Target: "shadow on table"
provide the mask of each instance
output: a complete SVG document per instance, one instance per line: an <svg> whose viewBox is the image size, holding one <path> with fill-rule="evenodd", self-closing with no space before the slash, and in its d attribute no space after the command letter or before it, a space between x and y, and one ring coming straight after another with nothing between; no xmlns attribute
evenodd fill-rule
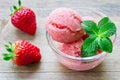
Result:
<svg viewBox="0 0 120 80"><path fill-rule="evenodd" d="M14 74L15 72L14 76L16 76L19 80L19 78L22 79L22 78L25 79L30 79L30 78L33 74L38 72L40 70L41 62L37 62L39 63L34 63L27 66L19 66L13 65L12 69L13 71Z"/></svg>
<svg viewBox="0 0 120 80"><path fill-rule="evenodd" d="M108 72L107 72L104 67L105 67L104 62L95 68L90 70L84 71L75 71L68 69L67 68L63 66L61 69L62 73L63 72L61 75L62 77L63 75L65 79L63 80L113 80L109 78L111 77L108 77L112 74Z"/></svg>

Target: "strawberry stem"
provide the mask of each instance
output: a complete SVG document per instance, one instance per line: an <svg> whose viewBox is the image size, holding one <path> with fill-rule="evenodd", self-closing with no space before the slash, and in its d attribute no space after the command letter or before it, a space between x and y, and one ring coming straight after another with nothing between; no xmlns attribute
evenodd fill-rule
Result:
<svg viewBox="0 0 120 80"><path fill-rule="evenodd" d="M3 59L7 61L12 59L16 56L14 52L15 48L15 45L10 42L6 44L5 43L5 47L8 52L9 53L3 53Z"/></svg>
<svg viewBox="0 0 120 80"><path fill-rule="evenodd" d="M11 15L9 16L13 16L15 12L21 9L22 7L23 9L22 3L21 5L21 0L18 0L18 7L14 5L12 8L13 8L12 10L11 8L9 9L13 12L9 14Z"/></svg>

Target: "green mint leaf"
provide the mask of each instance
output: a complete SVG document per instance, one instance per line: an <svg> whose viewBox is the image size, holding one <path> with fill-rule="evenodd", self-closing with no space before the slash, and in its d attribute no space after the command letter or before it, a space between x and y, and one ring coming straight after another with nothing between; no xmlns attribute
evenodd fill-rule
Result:
<svg viewBox="0 0 120 80"><path fill-rule="evenodd" d="M113 45L112 46L112 41L107 37L103 38L99 38L98 43L100 49L109 53L113 52L112 51Z"/></svg>
<svg viewBox="0 0 120 80"><path fill-rule="evenodd" d="M98 34L102 37L109 37L116 33L116 27L114 23L106 23L106 24L100 27Z"/></svg>
<svg viewBox="0 0 120 80"><path fill-rule="evenodd" d="M113 48L112 42L109 37L115 34L116 32L116 27L114 23L107 17L105 17L101 19L98 23L98 25L96 25L96 23L90 20L86 20L81 23L81 24L83 28L89 36L84 42L82 45L81 56L84 57L88 57L96 55L96 54L98 50L98 49L102 49L101 50L106 52L111 53Z"/></svg>
<svg viewBox="0 0 120 80"><path fill-rule="evenodd" d="M99 28L107 23L111 23L111 20L107 17L102 18L98 23L98 26Z"/></svg>
<svg viewBox="0 0 120 80"><path fill-rule="evenodd" d="M97 50L98 46L97 36L95 35L90 35L90 37L85 40L82 46L82 50L81 55L83 57L88 57L96 55Z"/></svg>
<svg viewBox="0 0 120 80"><path fill-rule="evenodd" d="M98 32L98 28L95 22L94 22L90 20L86 20L81 23L81 24L83 28L86 32L86 33L91 34L97 34Z"/></svg>

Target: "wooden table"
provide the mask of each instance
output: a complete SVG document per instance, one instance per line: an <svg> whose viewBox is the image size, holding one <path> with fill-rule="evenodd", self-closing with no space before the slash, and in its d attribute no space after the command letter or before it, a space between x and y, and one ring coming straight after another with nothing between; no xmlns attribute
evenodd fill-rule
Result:
<svg viewBox="0 0 120 80"><path fill-rule="evenodd" d="M9 14L10 12L9 7L17 3L16 0L0 0L0 80L51 80L49 79L54 80L120 80L120 52L120 30L120 0L22 0L23 4L24 5L32 9L36 12L37 18L38 27L39 27L35 36L32 36L25 34L22 32L13 27L9 21ZM48 12L58 7L67 7L71 8L88 7L99 9L102 12L108 16L116 23L117 29L117 39L112 54L108 55L104 61L97 67L91 70L87 71L79 72L68 69L62 65L57 61L57 59L48 45L45 35L45 26L46 14L50 13ZM13 64L12 61L8 62L3 61L2 58L2 53L6 51L5 50L3 47L5 42L11 41L13 42L19 39L24 39L29 41L33 43L41 48L42 58L41 62L36 64L22 67L19 67Z"/></svg>

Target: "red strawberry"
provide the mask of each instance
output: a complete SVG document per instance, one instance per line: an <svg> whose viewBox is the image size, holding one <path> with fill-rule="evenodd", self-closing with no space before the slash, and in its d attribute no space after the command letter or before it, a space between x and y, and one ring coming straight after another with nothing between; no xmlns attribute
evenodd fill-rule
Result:
<svg viewBox="0 0 120 80"><path fill-rule="evenodd" d="M22 40L19 40L14 43L15 44L10 43L6 45L5 44L6 50L10 53L5 53L3 54L4 58L4 60L8 60L12 59L15 64L19 66L22 66L37 62L39 62L41 58L40 49L37 47L26 41Z"/></svg>
<svg viewBox="0 0 120 80"><path fill-rule="evenodd" d="M24 32L32 35L35 34L36 30L36 18L35 14L31 9L27 8L23 8L21 5L21 2L22 1L18 0L19 7L18 9L15 5L14 7L13 5L14 11L11 15L12 16L11 19L12 24L19 29Z"/></svg>

